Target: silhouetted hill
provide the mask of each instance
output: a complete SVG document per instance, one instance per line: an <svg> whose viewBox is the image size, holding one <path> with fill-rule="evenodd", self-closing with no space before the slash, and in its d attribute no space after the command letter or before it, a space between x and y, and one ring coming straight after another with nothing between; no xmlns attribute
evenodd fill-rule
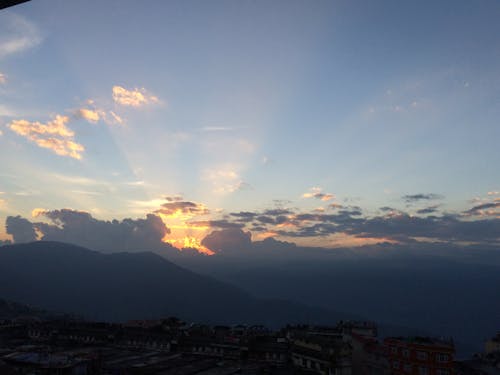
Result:
<svg viewBox="0 0 500 375"><path fill-rule="evenodd" d="M23 304L11 301L0 299L0 320L7 319L12 319L20 317L47 317L49 314L45 311Z"/></svg>
<svg viewBox="0 0 500 375"><path fill-rule="evenodd" d="M184 265L198 272L212 276L247 290L260 298L274 298L293 299L302 303L329 309L338 309L365 316L378 322L424 330L438 336L453 337L460 343L459 352L468 354L482 350L483 341L500 329L500 267L495 256L488 257L481 263L477 261L464 261L463 254L443 256L438 256L411 254L403 250L399 253L393 253L389 255L340 257L307 260L303 259L293 260L291 256L282 260L244 261L234 259L230 262L221 257L199 258L196 263L185 261ZM492 259L491 265L487 263L487 259Z"/></svg>
<svg viewBox="0 0 500 375"><path fill-rule="evenodd" d="M352 316L323 309L311 308L301 304L278 300L259 300L233 286L182 268L153 253L117 253L107 255L68 244L53 242L36 242L28 244L0 246L0 296L50 310L78 314L88 318L117 321L175 315L184 319L212 323L218 322L231 323L260 323L272 326L293 322L333 323L340 319L352 318Z"/></svg>

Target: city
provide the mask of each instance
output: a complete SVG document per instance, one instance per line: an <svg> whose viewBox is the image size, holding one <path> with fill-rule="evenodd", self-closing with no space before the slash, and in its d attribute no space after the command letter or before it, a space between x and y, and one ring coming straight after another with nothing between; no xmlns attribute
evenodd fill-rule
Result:
<svg viewBox="0 0 500 375"><path fill-rule="evenodd" d="M90 375L135 374L305 374L349 375L468 375L472 374L487 375L500 373L500 332L486 342L484 352L467 359L456 359L453 339L421 337L387 337L382 340L378 338L376 324L372 322L340 321L334 326L288 325L275 332L259 325L212 326L201 324L187 323L173 317L156 320L138 320L120 324L92 322L67 317L45 321L32 316L21 316L16 318L0 321L0 373L5 375L24 374Z"/></svg>

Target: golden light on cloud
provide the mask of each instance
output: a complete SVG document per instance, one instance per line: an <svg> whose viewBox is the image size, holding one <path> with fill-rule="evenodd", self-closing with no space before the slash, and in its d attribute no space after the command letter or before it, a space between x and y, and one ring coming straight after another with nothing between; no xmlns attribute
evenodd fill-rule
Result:
<svg viewBox="0 0 500 375"><path fill-rule="evenodd" d="M83 145L77 143L69 140L65 140L56 138L49 138L45 139L38 139L34 141L41 147L50 149L57 154L61 156L68 156L80 160L82 157L81 153L85 150Z"/></svg>
<svg viewBox="0 0 500 375"><path fill-rule="evenodd" d="M34 208L31 213L32 217L36 217L43 216L48 210L41 208Z"/></svg>
<svg viewBox="0 0 500 375"><path fill-rule="evenodd" d="M278 236L278 233L271 231L268 231L264 232L255 234L255 239L260 241L265 239Z"/></svg>
<svg viewBox="0 0 500 375"><path fill-rule="evenodd" d="M196 249L198 252L209 255L213 255L215 253L201 244L201 242L210 229L210 225L192 225L189 221L195 218L205 217L211 213L204 204L190 201L184 201L181 196L171 196L164 198L161 208L155 211L155 212L162 220L171 232L164 237L162 241L170 244L178 249L189 248Z"/></svg>
<svg viewBox="0 0 500 375"><path fill-rule="evenodd" d="M78 110L77 111L77 116L86 120L92 123L96 123L100 120L101 116L99 112L100 111L89 109L83 108Z"/></svg>
<svg viewBox="0 0 500 375"><path fill-rule="evenodd" d="M9 125L10 129L20 135L28 137L33 137L36 135L50 135L59 136L65 138L74 136L74 132L66 126L69 121L69 117L67 116L56 115L54 119L46 124L41 123L36 121L32 122L25 120L15 120Z"/></svg>
<svg viewBox="0 0 500 375"><path fill-rule="evenodd" d="M142 88L136 88L129 90L121 86L115 85L112 89L112 93L113 99L116 103L124 106L139 107L149 104L157 104L161 101L157 97L148 93L146 89Z"/></svg>
<svg viewBox="0 0 500 375"><path fill-rule="evenodd" d="M314 198L319 199L323 201L327 201L331 200L335 198L335 195L330 193L324 193L322 192L322 188L318 187L312 187L309 192L304 193L301 198Z"/></svg>
<svg viewBox="0 0 500 375"><path fill-rule="evenodd" d="M208 255L213 255L216 253L201 244L201 240L192 236L187 236L177 239L165 239L164 242L168 243L180 250L187 248L194 249L201 253Z"/></svg>
<svg viewBox="0 0 500 375"><path fill-rule="evenodd" d="M40 147L50 149L55 153L62 156L68 156L80 160L85 149L84 146L78 143L73 140L74 132L67 127L69 120L68 116L57 115L54 119L45 124L37 121L31 122L23 119L12 121L8 126L12 131L22 136L35 143Z"/></svg>

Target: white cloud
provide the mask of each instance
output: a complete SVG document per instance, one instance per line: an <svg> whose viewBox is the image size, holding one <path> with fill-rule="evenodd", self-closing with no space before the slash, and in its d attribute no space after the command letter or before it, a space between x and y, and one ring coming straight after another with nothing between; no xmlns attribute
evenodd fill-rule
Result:
<svg viewBox="0 0 500 375"><path fill-rule="evenodd" d="M5 84L7 82L7 78L6 75L0 72L0 84Z"/></svg>
<svg viewBox="0 0 500 375"><path fill-rule="evenodd" d="M206 169L203 174L202 180L210 182L212 186L214 193L221 194L233 193L234 192L245 189L250 188L250 185L242 180L239 174L235 168L230 166L225 166L220 168Z"/></svg>
<svg viewBox="0 0 500 375"><path fill-rule="evenodd" d="M38 45L42 42L43 38L40 31L36 25L24 17L11 13L2 15L2 22L0 25L0 59L25 51Z"/></svg>

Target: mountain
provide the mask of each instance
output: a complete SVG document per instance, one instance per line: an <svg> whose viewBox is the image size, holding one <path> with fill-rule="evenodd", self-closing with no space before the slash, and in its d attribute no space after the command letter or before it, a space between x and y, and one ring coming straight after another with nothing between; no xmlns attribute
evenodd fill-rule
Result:
<svg viewBox="0 0 500 375"><path fill-rule="evenodd" d="M292 255L278 260L253 261L212 257L199 258L196 263L188 258L183 262L183 266L230 283L246 290L260 298L291 298L305 304L367 316L378 322L424 330L436 336L454 337L460 344L459 351L466 354L481 351L485 340L500 329L500 264L495 261L479 263L473 254L465 258L462 253L455 256L450 251L448 256L434 256L402 252L373 256L336 256L313 259L293 259ZM488 257L493 260L498 258Z"/></svg>
<svg viewBox="0 0 500 375"><path fill-rule="evenodd" d="M0 296L49 310L77 314L90 319L116 321L151 318L174 315L186 320L214 323L234 323L263 324L273 327L292 322L333 323L341 319L353 318L352 315L335 312L327 309L312 308L302 304L281 300L260 300L232 285L186 270L153 253L125 253L105 254L63 243L42 241L26 244L0 246Z"/></svg>
<svg viewBox="0 0 500 375"><path fill-rule="evenodd" d="M0 321L6 319L12 319L20 317L25 317L46 318L50 316L48 312L23 304L11 301L0 299Z"/></svg>

